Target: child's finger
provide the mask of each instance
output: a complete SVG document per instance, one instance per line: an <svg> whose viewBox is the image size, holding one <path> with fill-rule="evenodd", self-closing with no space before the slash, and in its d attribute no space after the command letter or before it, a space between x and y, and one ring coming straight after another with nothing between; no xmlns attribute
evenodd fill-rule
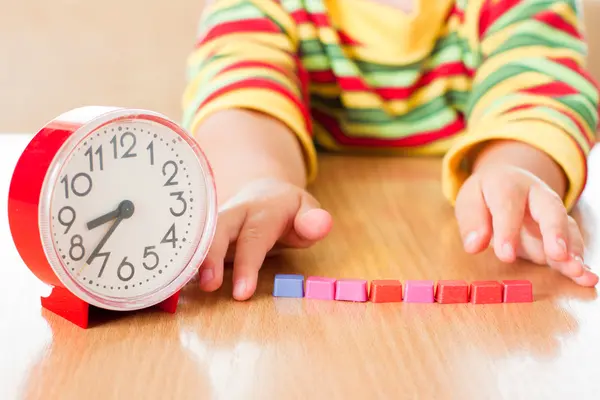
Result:
<svg viewBox="0 0 600 400"><path fill-rule="evenodd" d="M458 195L455 206L455 214L465 250L470 253L475 253L481 251L487 247L491 238L491 217L483 196L479 180L475 179L466 182Z"/></svg>
<svg viewBox="0 0 600 400"><path fill-rule="evenodd" d="M275 207L269 209L261 208L255 211L249 210L237 237L236 246L236 253L234 259L233 282L233 297L238 300L245 300L252 296L256 288L258 273L266 257L267 252L273 247L284 231L289 219L287 210Z"/></svg>
<svg viewBox="0 0 600 400"><path fill-rule="evenodd" d="M209 250L206 257L199 270L200 284L201 289L207 291L213 291L217 289L221 286L223 278L224 261L230 244L235 238L241 227L245 217L245 210L241 207L234 207L222 210L219 214L218 221L215 233Z"/></svg>
<svg viewBox="0 0 600 400"><path fill-rule="evenodd" d="M530 213L534 221L538 223L543 240L545 253L551 259L558 261L567 261L571 250L568 246L569 236L567 213L562 201L554 192L540 185L533 185L529 192L529 205Z"/></svg>
<svg viewBox="0 0 600 400"><path fill-rule="evenodd" d="M319 203L309 194L306 193L301 196L299 208L293 220L293 227L289 231L280 241L287 246L297 248L307 248L328 235L331 230L332 224L332 219L330 214L321 208Z"/></svg>
<svg viewBox="0 0 600 400"><path fill-rule="evenodd" d="M524 219L527 195L527 190L522 186L505 178L504 180L495 180L482 182L483 196L492 216L492 220L494 243L494 250L497 256L501 261L508 262L514 262L517 256L517 248L520 237L520 232Z"/></svg>
<svg viewBox="0 0 600 400"><path fill-rule="evenodd" d="M559 261L548 259L548 265L570 278L578 284L584 286L595 286L598 282L598 277L584 262L582 258L584 250L584 244L582 236L577 223L569 216L567 220L569 236L568 237L569 248L571 253L565 261Z"/></svg>

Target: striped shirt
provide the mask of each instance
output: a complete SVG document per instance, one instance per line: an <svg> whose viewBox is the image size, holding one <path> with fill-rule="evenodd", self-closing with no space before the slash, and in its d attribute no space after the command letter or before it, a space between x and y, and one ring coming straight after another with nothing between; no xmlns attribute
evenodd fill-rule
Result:
<svg viewBox="0 0 600 400"><path fill-rule="evenodd" d="M586 48L576 0L414 0L414 11L407 13L395 8L366 0L220 0L205 9L200 22L196 44L188 60L188 83L183 98L184 124L192 133L211 112L230 108L248 108L268 114L286 124L297 136L303 147L310 181L317 173L317 150L419 155L443 155L442 184L444 193L452 203L462 183L468 177L471 161L483 142L498 139L510 139L525 142L546 152L563 168L569 182L565 203L570 208L583 190L587 174L587 156L594 142L598 121L598 87L585 68Z"/></svg>

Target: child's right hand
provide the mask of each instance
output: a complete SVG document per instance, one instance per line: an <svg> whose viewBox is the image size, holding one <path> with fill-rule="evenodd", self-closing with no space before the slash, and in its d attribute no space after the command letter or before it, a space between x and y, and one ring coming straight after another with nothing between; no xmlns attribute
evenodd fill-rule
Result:
<svg viewBox="0 0 600 400"><path fill-rule="evenodd" d="M199 271L201 290L214 291L222 285L225 259L231 254L234 263L233 276L233 297L238 300L245 300L251 297L256 289L258 273L269 250L279 247L305 248L326 237L331 228L332 222L330 214L321 208L318 202L305 190L292 184L277 180L270 179L254 181L248 184L226 202L220 209L215 236L208 254Z"/></svg>

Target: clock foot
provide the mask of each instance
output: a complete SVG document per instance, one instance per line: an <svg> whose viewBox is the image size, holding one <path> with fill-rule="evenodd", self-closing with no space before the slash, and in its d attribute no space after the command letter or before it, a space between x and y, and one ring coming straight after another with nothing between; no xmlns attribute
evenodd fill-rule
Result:
<svg viewBox="0 0 600 400"><path fill-rule="evenodd" d="M178 291L173 295L157 305L157 307L166 312L171 313L175 313L177 308L180 292Z"/></svg>
<svg viewBox="0 0 600 400"><path fill-rule="evenodd" d="M58 286L52 288L51 294L47 297L42 297L41 300L42 307L62 317L85 330L88 326L89 310L89 305L85 302L74 295L66 289Z"/></svg>

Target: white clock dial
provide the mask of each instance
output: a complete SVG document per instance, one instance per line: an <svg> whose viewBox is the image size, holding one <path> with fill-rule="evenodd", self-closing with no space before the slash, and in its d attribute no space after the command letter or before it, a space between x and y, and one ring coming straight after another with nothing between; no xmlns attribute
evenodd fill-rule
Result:
<svg viewBox="0 0 600 400"><path fill-rule="evenodd" d="M176 132L159 123L143 119L125 119L108 123L89 133L74 145L55 175L51 189L49 209L49 231L56 256L61 264L63 279L70 281L88 296L100 302L108 301L117 304L131 302L155 293L177 279L193 258L204 233L211 205L205 170L192 146Z"/></svg>

